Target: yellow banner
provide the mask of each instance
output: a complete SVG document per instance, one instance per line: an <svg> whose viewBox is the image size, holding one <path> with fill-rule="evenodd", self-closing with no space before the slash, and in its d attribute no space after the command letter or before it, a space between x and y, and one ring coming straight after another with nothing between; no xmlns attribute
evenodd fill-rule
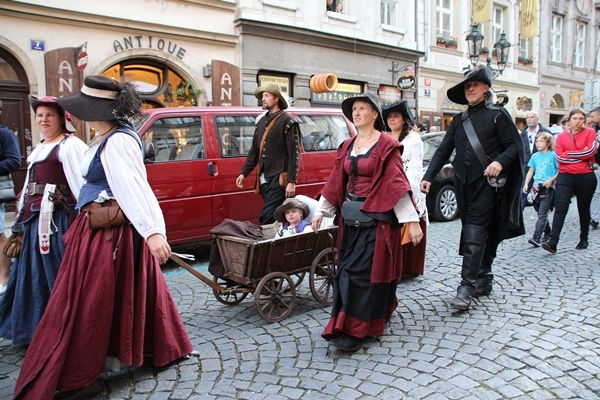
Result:
<svg viewBox="0 0 600 400"><path fill-rule="evenodd" d="M492 0L473 0L473 23L481 23L486 22L491 20L491 6Z"/></svg>
<svg viewBox="0 0 600 400"><path fill-rule="evenodd" d="M537 36L538 34L538 0L523 0L521 4L521 20L520 22L521 26L520 39L522 40Z"/></svg>

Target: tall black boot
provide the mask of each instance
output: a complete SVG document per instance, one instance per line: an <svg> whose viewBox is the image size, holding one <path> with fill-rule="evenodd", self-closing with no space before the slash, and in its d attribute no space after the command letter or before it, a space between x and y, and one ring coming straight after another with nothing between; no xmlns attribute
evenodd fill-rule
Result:
<svg viewBox="0 0 600 400"><path fill-rule="evenodd" d="M454 308L461 310L468 310L472 298L475 294L477 280L479 275L485 250L485 245L488 234L487 230L482 227L474 225L465 225L463 228L463 235L462 252L463 258L461 276L461 283L457 290L457 295L450 301L450 305Z"/></svg>
<svg viewBox="0 0 600 400"><path fill-rule="evenodd" d="M493 284L493 280L494 276L492 272L492 264L494 260L496 253L495 249L487 242L483 258L482 263L477 280L475 293L473 297L488 296L492 291Z"/></svg>

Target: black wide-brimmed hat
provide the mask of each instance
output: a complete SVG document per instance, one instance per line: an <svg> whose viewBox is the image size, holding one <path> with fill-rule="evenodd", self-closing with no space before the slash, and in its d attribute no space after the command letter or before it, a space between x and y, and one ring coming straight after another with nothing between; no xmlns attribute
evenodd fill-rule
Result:
<svg viewBox="0 0 600 400"><path fill-rule="evenodd" d="M393 112L397 112L401 114L405 122L410 124L411 126L415 126L415 121L412 112L409 107L407 99L402 101L394 103L384 108L382 114L383 118L386 123L386 130L390 131L389 126L387 126L387 121L389 114Z"/></svg>
<svg viewBox="0 0 600 400"><path fill-rule="evenodd" d="M75 132L76 130L72 123L72 118L70 114L64 108L64 107L57 102L57 98L53 96L47 96L38 98L29 94L29 101L32 108L36 113L38 105L44 105L49 106L57 110L64 120L63 129L64 132Z"/></svg>
<svg viewBox="0 0 600 400"><path fill-rule="evenodd" d="M302 210L303 214L302 218L305 219L309 216L310 210L307 204L297 199L293 198L287 198L283 203L283 204L276 209L274 215L276 220L282 223L286 222L285 214L287 210L294 208L298 208L298 209Z"/></svg>
<svg viewBox="0 0 600 400"><path fill-rule="evenodd" d="M266 86L257 88L254 93L255 97L260 101L262 101L262 96L264 92L269 93L278 98L279 108L283 110L288 108L288 104L285 98L282 94L279 86L275 84L269 84Z"/></svg>
<svg viewBox="0 0 600 400"><path fill-rule="evenodd" d="M92 75L85 78L81 91L58 99L57 102L79 119L86 121L108 121L118 119L127 119L137 114L141 105L141 100L130 84L122 84L111 78L98 75Z"/></svg>
<svg viewBox="0 0 600 400"><path fill-rule="evenodd" d="M378 117L375 123L375 129L380 131L384 131L386 127L382 114L379 98L375 95L371 93L363 93L361 95L345 99L342 103L342 110L344 114L349 120L353 122L352 111L353 106L354 102L359 101L364 101L370 103L373 107L378 113Z"/></svg>
<svg viewBox="0 0 600 400"><path fill-rule="evenodd" d="M464 80L447 90L447 97L453 102L459 104L467 105L468 103L464 91L464 87L467 82L476 81L486 84L490 87L492 86L492 74L490 68L484 65L478 65L466 74Z"/></svg>

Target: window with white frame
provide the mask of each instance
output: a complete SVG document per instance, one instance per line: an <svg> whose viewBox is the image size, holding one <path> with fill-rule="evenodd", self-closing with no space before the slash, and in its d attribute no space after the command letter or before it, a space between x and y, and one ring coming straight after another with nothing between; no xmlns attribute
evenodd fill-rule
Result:
<svg viewBox="0 0 600 400"><path fill-rule="evenodd" d="M447 40L450 39L451 34L452 30L452 0L437 0L436 7L436 37L442 37Z"/></svg>
<svg viewBox="0 0 600 400"><path fill-rule="evenodd" d="M492 16L492 45L497 42L500 38L501 33L504 32L504 18L505 8L495 7L494 6Z"/></svg>
<svg viewBox="0 0 600 400"><path fill-rule="evenodd" d="M397 0L381 0L380 5L381 24L396 26L397 24Z"/></svg>
<svg viewBox="0 0 600 400"><path fill-rule="evenodd" d="M580 22L576 23L575 42L575 46L574 55L573 66L580 68L583 68L585 64L585 46L586 32L587 24Z"/></svg>
<svg viewBox="0 0 600 400"><path fill-rule="evenodd" d="M552 17L552 21L550 41L550 61L555 62L561 62L562 58L562 44L563 28L564 18L560 15L554 14Z"/></svg>
<svg viewBox="0 0 600 400"><path fill-rule="evenodd" d="M596 53L595 70L596 72L600 72L600 29L597 34L597 41L595 51L596 49Z"/></svg>
<svg viewBox="0 0 600 400"><path fill-rule="evenodd" d="M522 58L529 58L531 45L530 47L530 40L532 39L525 39L520 41L520 48L519 57Z"/></svg>

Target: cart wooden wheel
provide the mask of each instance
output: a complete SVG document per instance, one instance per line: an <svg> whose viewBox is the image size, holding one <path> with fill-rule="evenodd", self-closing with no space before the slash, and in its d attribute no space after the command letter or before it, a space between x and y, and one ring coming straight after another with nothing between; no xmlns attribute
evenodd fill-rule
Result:
<svg viewBox="0 0 600 400"><path fill-rule="evenodd" d="M257 286L255 293L255 305L260 316L267 321L272 322L277 322L287 318L295 305L296 291L293 280L288 275L281 272L273 272L262 278Z"/></svg>
<svg viewBox="0 0 600 400"><path fill-rule="evenodd" d="M213 289L213 293L215 297L220 303L231 306L238 304L242 301L247 297L248 293L247 291L238 291L238 288L227 292L223 291L223 292ZM222 287L226 289L229 282L231 282L213 275L213 281Z"/></svg>
<svg viewBox="0 0 600 400"><path fill-rule="evenodd" d="M323 305L331 305L333 301L333 288L332 290L333 281L336 275L336 249L328 248L320 252L314 259L311 265L309 279L310 290L316 300Z"/></svg>
<svg viewBox="0 0 600 400"><path fill-rule="evenodd" d="M294 286L296 289L302 283L304 278L306 274L306 272L300 272L298 273L290 274L290 276L293 280Z"/></svg>

